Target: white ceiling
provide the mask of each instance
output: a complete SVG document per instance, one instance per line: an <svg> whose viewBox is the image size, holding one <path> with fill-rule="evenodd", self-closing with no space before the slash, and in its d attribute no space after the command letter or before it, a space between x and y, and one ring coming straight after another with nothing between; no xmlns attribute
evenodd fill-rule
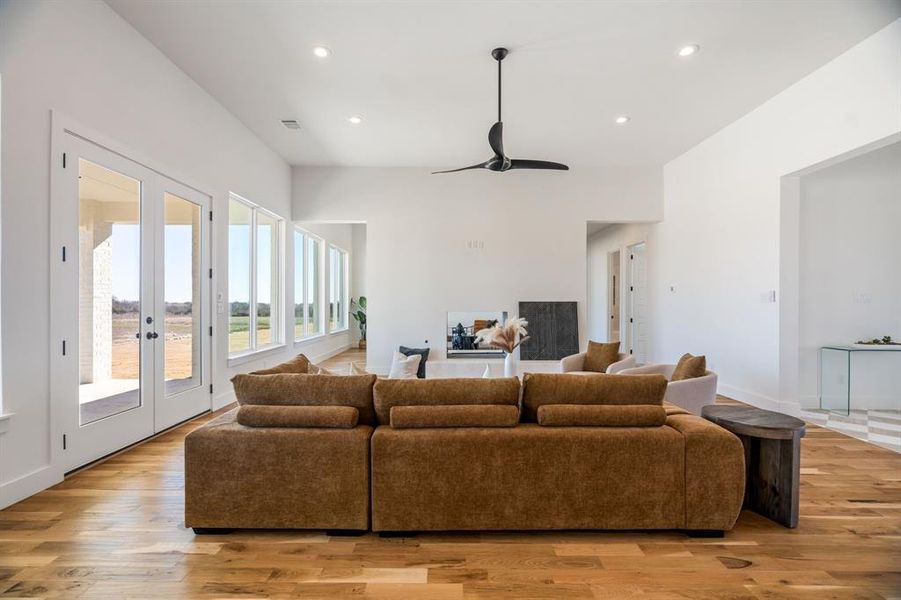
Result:
<svg viewBox="0 0 901 600"><path fill-rule="evenodd" d="M488 159L487 133L496 116L496 65L488 52L501 44L512 50L504 65L505 148L511 157L555 160L577 166L659 165L676 156L900 16L901 3L896 0L616 1L592 2L360 2L232 1L152 2L140 0L107 0L111 6L291 164L331 165L457 167ZM687 60L676 57L676 49L690 43L701 44L701 52ZM334 54L326 60L314 58L310 49L319 43L330 47ZM285 130L279 119L298 119L301 131ZM618 114L629 114L633 121L622 127L612 123ZM359 113L366 120L359 126L350 125L346 118Z"/></svg>

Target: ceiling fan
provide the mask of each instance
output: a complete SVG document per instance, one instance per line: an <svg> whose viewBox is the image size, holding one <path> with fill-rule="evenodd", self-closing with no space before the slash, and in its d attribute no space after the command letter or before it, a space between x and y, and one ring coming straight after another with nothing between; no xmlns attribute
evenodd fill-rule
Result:
<svg viewBox="0 0 901 600"><path fill-rule="evenodd" d="M502 80L501 69L503 60L509 53L507 49L503 47L492 50L491 55L498 63L498 113L497 122L489 129L488 140L489 144L495 155L485 162L461 168L435 172L431 174L456 172L474 169L485 169L497 172L503 172L514 169L570 170L567 165L548 161L525 159L511 159L504 154L503 143L503 123L501 117L501 102Z"/></svg>

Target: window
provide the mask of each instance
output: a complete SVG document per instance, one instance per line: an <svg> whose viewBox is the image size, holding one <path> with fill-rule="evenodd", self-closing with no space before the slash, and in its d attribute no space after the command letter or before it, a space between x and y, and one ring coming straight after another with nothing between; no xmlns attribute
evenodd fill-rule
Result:
<svg viewBox="0 0 901 600"><path fill-rule="evenodd" d="M322 334L321 313L321 249L322 241L314 236L300 229L294 229L295 299L295 341Z"/></svg>
<svg viewBox="0 0 901 600"><path fill-rule="evenodd" d="M348 262L346 252L334 246L330 246L329 251L330 278L329 295L329 332L347 330L348 320L347 294L348 290L347 282Z"/></svg>
<svg viewBox="0 0 901 600"><path fill-rule="evenodd" d="M247 201L232 194L229 205L229 354L233 355L251 352L281 343L280 309L281 289L280 255L283 220Z"/></svg>

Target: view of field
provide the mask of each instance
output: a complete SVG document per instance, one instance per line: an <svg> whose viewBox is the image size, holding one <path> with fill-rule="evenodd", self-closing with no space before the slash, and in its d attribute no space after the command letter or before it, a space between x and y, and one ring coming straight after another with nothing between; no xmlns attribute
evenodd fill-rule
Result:
<svg viewBox="0 0 901 600"><path fill-rule="evenodd" d="M112 379L137 379L139 374L139 361L140 341L135 335L141 331L139 314L135 312L114 314L112 321ZM193 351L192 316L183 314L175 315L167 314L165 325L165 380L189 378L193 373L192 357Z"/></svg>

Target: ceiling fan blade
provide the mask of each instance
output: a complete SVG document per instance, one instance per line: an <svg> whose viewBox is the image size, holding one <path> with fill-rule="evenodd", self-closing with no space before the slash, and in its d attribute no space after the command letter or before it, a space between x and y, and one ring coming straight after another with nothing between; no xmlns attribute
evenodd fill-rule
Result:
<svg viewBox="0 0 901 600"><path fill-rule="evenodd" d="M488 162L489 161L470 166L454 169L442 171L432 172L432 174L437 174L458 172L468 170L483 168L485 168Z"/></svg>
<svg viewBox="0 0 901 600"><path fill-rule="evenodd" d="M564 164L548 161L524 159L512 159L511 162L510 169L532 169L555 170L569 170L568 166Z"/></svg>
<svg viewBox="0 0 901 600"><path fill-rule="evenodd" d="M501 121L497 121L490 129L488 137L489 145L497 157L504 157L503 142L503 124Z"/></svg>

